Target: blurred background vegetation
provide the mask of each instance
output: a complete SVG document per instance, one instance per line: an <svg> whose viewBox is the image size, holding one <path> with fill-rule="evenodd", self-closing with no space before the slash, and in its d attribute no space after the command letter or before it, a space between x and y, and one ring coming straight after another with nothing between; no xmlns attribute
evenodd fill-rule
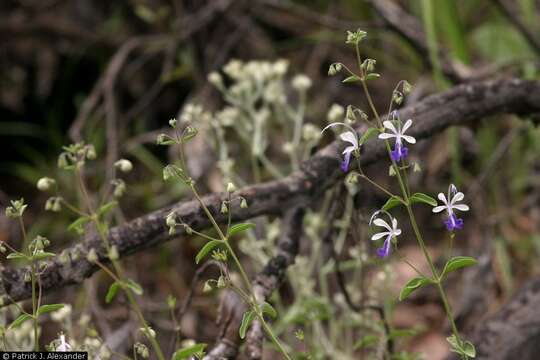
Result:
<svg viewBox="0 0 540 360"><path fill-rule="evenodd" d="M65 230L73 217L43 212L46 197L36 191L35 183L42 175L56 178L65 190L74 189L73 181L56 167L56 158L63 145L83 140L96 146L99 159L86 176L96 192L107 179L107 153L113 148L117 157L129 158L136 167L125 179L129 187L115 220L117 224L182 199L187 193L186 188L163 183L161 171L174 155L155 145L155 136L164 130L170 117L179 117L188 102L202 105L207 112L219 111L227 102L207 80L207 74L219 70L232 59L276 61L285 58L290 63L286 80L301 72L313 81L306 100L304 122L322 128L327 122L327 112L334 103L368 109L359 89L327 76L328 67L334 60L353 65L355 56L344 44L345 31L360 28L369 33L362 49L368 57L376 59L381 78L371 84L378 107L385 110L395 83L404 78L415 86L407 105L450 86L457 81L443 71L447 60L472 79L512 75L528 79L539 79L540 3L535 0L497 1L481 0L325 1L237 0L127 0L123 1L59 0L3 0L0 7L0 205L22 196L29 202L28 219L30 234L46 234L57 250L76 240L76 235ZM475 213L459 244L478 254L488 254L493 278L489 290L488 309L494 310L521 284L539 269L540 237L538 216L540 135L532 122L505 115L502 120L452 129L425 143L420 159L423 171L417 182L436 194L451 181L464 188ZM174 241L126 259L146 291L144 307L148 313L162 313L166 294L183 298L190 287L196 268L192 260L202 241ZM428 294L398 308L393 319L396 328L415 329L414 336L400 348L437 354L428 359L444 357L444 317ZM223 178L216 165L219 160L215 138L208 136L188 151L198 183L205 192L223 191ZM215 337L216 298L198 293L182 321L183 337L212 342ZM50 296L73 302L76 310L97 316L105 305L100 302L106 287L97 275L85 285L86 293L101 295L86 298L75 287ZM411 16L400 23L406 30L420 29L425 35L424 50L405 38L380 12L389 2ZM283 175L292 171L282 151L273 145L283 143L283 128L274 125L270 130L270 158ZM257 181L236 137L228 134L236 170L248 184ZM106 321L97 319L99 331L110 333L126 316L123 306L106 306ZM302 305L314 308L322 320L337 315L340 300L327 295L326 300ZM313 319L291 315L275 326L291 338L294 331ZM20 235L2 216L0 220L0 239L16 245ZM350 342L360 348L371 340L351 335ZM284 93L296 105L300 100L289 84ZM383 198L372 197L357 207L375 207ZM156 319L156 327L171 330L165 317ZM383 294L400 289L389 280ZM385 176L386 167L374 167L373 173ZM463 322L468 325L484 314L475 314ZM285 303L293 304L285 289L281 291ZM256 233L253 239L272 238L268 234ZM320 282L313 290L325 298ZM286 285L297 290L301 285L292 280ZM333 329L332 341L339 341L338 330ZM262 173L262 180L273 178L275 174ZM54 338L56 329L52 324L49 339ZM260 261L252 259L255 272ZM440 228L427 229L440 235ZM400 276L396 270L383 272ZM307 256L315 249L303 249ZM353 226L363 227L361 219ZM508 15L508 3L514 13Z"/></svg>

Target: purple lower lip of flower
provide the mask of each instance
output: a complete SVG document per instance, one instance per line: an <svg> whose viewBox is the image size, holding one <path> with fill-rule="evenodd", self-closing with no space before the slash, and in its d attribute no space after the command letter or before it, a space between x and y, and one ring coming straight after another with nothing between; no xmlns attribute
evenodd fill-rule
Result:
<svg viewBox="0 0 540 360"><path fill-rule="evenodd" d="M408 148L398 143L396 143L394 150L391 151L391 157L393 161L397 162L401 160L401 159L405 159L408 155Z"/></svg>
<svg viewBox="0 0 540 360"><path fill-rule="evenodd" d="M377 255L382 258L384 258L388 256L390 251L390 237L388 237L381 248L377 249Z"/></svg>
<svg viewBox="0 0 540 360"><path fill-rule="evenodd" d="M460 219L455 216L456 215L452 213L448 218L448 219L444 221L448 231L453 231L457 229L462 229L464 224L463 219Z"/></svg>
<svg viewBox="0 0 540 360"><path fill-rule="evenodd" d="M343 172L347 172L348 171L351 154L350 152L348 153L346 153L340 167Z"/></svg>

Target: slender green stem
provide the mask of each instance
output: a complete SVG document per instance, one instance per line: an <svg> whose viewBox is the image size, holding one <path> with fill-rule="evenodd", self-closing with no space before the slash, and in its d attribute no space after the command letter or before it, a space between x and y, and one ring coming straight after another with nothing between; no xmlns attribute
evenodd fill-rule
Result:
<svg viewBox="0 0 540 360"><path fill-rule="evenodd" d="M411 225L418 243L425 258L425 259L429 266L433 277L433 280L436 285L453 332L454 335L459 341L460 337L459 332L454 320L451 307L441 282L440 276L433 262L425 244L414 215L410 201L410 193L407 182L403 179L401 172L402 171L396 162L392 158L392 165L396 173L396 175L408 213ZM382 128L382 122L373 101L366 83L364 73L361 67L361 58L358 43L356 46L356 52L361 81L362 86L370 107L378 123ZM390 157L391 149L389 141L385 140L387 151ZM404 175L406 178L406 172Z"/></svg>
<svg viewBox="0 0 540 360"><path fill-rule="evenodd" d="M110 245L105 230L92 206L90 197L87 190L79 168L76 168L75 173L88 210L100 237L107 251L110 251ZM147 336L159 360L166 360L159 344L154 337L150 335L150 328L147 323L137 302L130 290L121 286L130 304L131 308L135 313L142 327L146 330ZM109 269L102 265L101 267L116 281L121 283L121 279L125 278L121 264L116 259L110 259L110 260L117 275L116 277ZM99 262L97 262L97 263L99 267Z"/></svg>
<svg viewBox="0 0 540 360"><path fill-rule="evenodd" d="M288 353L283 346L279 340L275 335L272 330L269 326L264 319L264 316L257 311L257 315L265 331L269 336L272 342L277 346L279 350L282 354L287 360L292 360Z"/></svg>
<svg viewBox="0 0 540 360"><path fill-rule="evenodd" d="M278 348L284 357L289 360L291 359L290 357L269 326L266 322L257 305L252 285L239 259L233 249L228 240L228 234L231 218L229 209L227 232L227 237L223 232L217 223L215 219L200 196L196 188L194 183L190 183L190 187L196 199L207 216L220 238L224 243L228 251L240 273L243 282L249 294L249 297L242 296L251 308L257 315L261 322L261 323L267 334ZM228 199L230 205L230 193ZM236 289L238 290L242 293L240 289ZM185 164L184 160L181 161Z"/></svg>
<svg viewBox="0 0 540 360"><path fill-rule="evenodd" d="M30 265L31 275L30 273L31 278L32 308L33 325L34 337L34 350L39 352L39 339L38 318L37 314L38 306L38 300L36 292L36 279L37 273L34 260L33 259ZM24 246L28 246L28 240L22 216L18 216L19 224L23 238L23 242ZM29 255L32 256L32 254Z"/></svg>

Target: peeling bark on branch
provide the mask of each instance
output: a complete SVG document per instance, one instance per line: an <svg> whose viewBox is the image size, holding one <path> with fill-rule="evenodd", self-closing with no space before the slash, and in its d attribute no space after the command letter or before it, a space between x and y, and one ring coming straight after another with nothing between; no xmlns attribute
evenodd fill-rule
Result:
<svg viewBox="0 0 540 360"><path fill-rule="evenodd" d="M534 114L540 112L540 82L515 79L500 79L457 86L443 93L430 96L419 102L400 110L401 119L413 118L416 122L409 133L420 140L431 136L450 126L477 121L490 115L508 113L523 115ZM302 165L302 169L278 181L272 181L248 186L235 193L235 196L244 196L250 207L242 210L236 201L232 207L233 221L240 221L262 215L279 214L292 207L307 204L334 184L344 176L339 167L341 151L345 145L340 141L335 141L320 150L309 160ZM110 244L116 246L122 257L156 245L172 238L168 235L165 216L173 209L183 221L194 229L202 230L210 226L209 221L196 201L188 200L153 212L111 229L108 236ZM104 249L98 236L93 236L86 241L63 250L69 255L69 262L60 262L60 256L50 261L41 278L42 285L45 292L58 289L67 285L79 283L94 273L98 269L86 260L86 255L90 248L96 248L101 261L107 261ZM16 301L29 298L31 291L31 285L23 281L25 269L2 268L0 272L2 285L0 295L7 295ZM363 147L361 163L367 166L385 157L385 148L381 142L371 141ZM209 194L202 199L220 224L226 222L226 217L220 211L221 201L225 198L225 194ZM179 229L179 236L184 235L184 231Z"/></svg>

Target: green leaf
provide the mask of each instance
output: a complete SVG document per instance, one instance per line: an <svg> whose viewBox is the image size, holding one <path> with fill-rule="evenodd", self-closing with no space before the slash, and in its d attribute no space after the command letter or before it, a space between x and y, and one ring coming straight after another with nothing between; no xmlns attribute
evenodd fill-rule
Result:
<svg viewBox="0 0 540 360"><path fill-rule="evenodd" d="M176 351L172 356L172 360L181 360L189 358L197 354L202 354L207 345L203 343L199 343Z"/></svg>
<svg viewBox="0 0 540 360"><path fill-rule="evenodd" d="M100 207L98 211L98 214L100 217L105 215L113 209L119 203L116 201L112 201L110 202L105 204Z"/></svg>
<svg viewBox="0 0 540 360"><path fill-rule="evenodd" d="M420 332L416 329L392 329L389 334L388 337L390 339L395 339L405 337L410 337L415 336Z"/></svg>
<svg viewBox="0 0 540 360"><path fill-rule="evenodd" d="M277 316L277 312L269 303L265 302L259 306L263 314L266 314L275 319Z"/></svg>
<svg viewBox="0 0 540 360"><path fill-rule="evenodd" d="M400 198L396 196L392 196L392 197L388 199L388 200L382 208L382 210L388 211L389 210L393 208L402 204L402 202Z"/></svg>
<svg viewBox="0 0 540 360"><path fill-rule="evenodd" d="M55 253L47 252L40 252L32 256L32 259L37 260L41 260L52 257L56 256L56 254Z"/></svg>
<svg viewBox="0 0 540 360"><path fill-rule="evenodd" d="M21 253L15 253L15 252L7 255L6 259L28 259L28 258L25 254Z"/></svg>
<svg viewBox="0 0 540 360"><path fill-rule="evenodd" d="M11 329L13 329L19 326L26 321L31 319L33 318L31 315L27 314L22 314L17 318L10 324L8 328Z"/></svg>
<svg viewBox="0 0 540 360"><path fill-rule="evenodd" d="M368 139L379 133L379 129L375 128L368 128L368 130L363 134L359 140L359 145L361 145L365 143Z"/></svg>
<svg viewBox="0 0 540 360"><path fill-rule="evenodd" d="M407 282L401 291L399 296L399 300L401 301L407 298L411 293L417 289L422 287L433 282L429 279L424 277L415 277Z"/></svg>
<svg viewBox="0 0 540 360"><path fill-rule="evenodd" d="M347 83L360 81L362 79L356 75L352 75L348 77L343 80L342 83Z"/></svg>
<svg viewBox="0 0 540 360"><path fill-rule="evenodd" d="M221 240L212 240L208 242L207 242L199 252L196 256L195 261L197 265L211 250L218 246L223 246L224 244L225 243Z"/></svg>
<svg viewBox="0 0 540 360"><path fill-rule="evenodd" d="M245 312L242 319L241 325L239 329L239 334L241 339L244 339L249 326L253 320L255 314L252 310L248 310L250 311Z"/></svg>
<svg viewBox="0 0 540 360"><path fill-rule="evenodd" d="M68 231L74 231L78 233L80 233L82 230L83 232L83 225L90 221L91 221L91 217L87 216L82 216L84 217L80 217L71 223L68 227Z"/></svg>
<svg viewBox="0 0 540 360"><path fill-rule="evenodd" d="M455 335L450 336L445 339L450 343L451 347L450 351L463 355L467 357L474 358L476 357L476 351L474 346L470 341L466 341L455 337Z"/></svg>
<svg viewBox="0 0 540 360"><path fill-rule="evenodd" d="M469 341L465 341L463 344L462 349L464 354L469 357L471 358L475 358L476 356L476 350L473 344Z"/></svg>
<svg viewBox="0 0 540 360"><path fill-rule="evenodd" d="M447 262L445 266L441 275L441 278L447 274L458 269L469 266L475 265L477 262L477 260L471 257L465 256L456 256L458 257L454 257Z"/></svg>
<svg viewBox="0 0 540 360"><path fill-rule="evenodd" d="M380 76L380 74L376 73L370 73L365 76L365 79L366 81L378 79Z"/></svg>
<svg viewBox="0 0 540 360"><path fill-rule="evenodd" d="M40 306L37 311L37 315L39 316L43 314L55 311L60 309L64 307L64 304L49 304Z"/></svg>
<svg viewBox="0 0 540 360"><path fill-rule="evenodd" d="M191 126L187 126L184 130L181 138L184 143L188 141L194 137L198 134L198 130L195 127Z"/></svg>
<svg viewBox="0 0 540 360"><path fill-rule="evenodd" d="M132 290L135 294L140 296L143 294L143 290L142 286L133 280L132 279L128 279L125 284L128 288Z"/></svg>
<svg viewBox="0 0 540 360"><path fill-rule="evenodd" d="M239 223L241 224L236 224L230 227L229 232L229 236L235 235L236 234L247 230L251 228L254 228L256 225L252 223Z"/></svg>
<svg viewBox="0 0 540 360"><path fill-rule="evenodd" d="M423 193L414 193L410 198L411 203L423 203L427 204L431 206L437 206L437 201L433 198L430 196Z"/></svg>
<svg viewBox="0 0 540 360"><path fill-rule="evenodd" d="M106 295L105 299L106 303L110 303L114 298L118 292L120 285L118 282L115 282L111 284Z"/></svg>
<svg viewBox="0 0 540 360"><path fill-rule="evenodd" d="M354 349L356 350L364 348L369 347L378 343L379 339L379 337L375 335L368 335L364 336L358 341L354 344Z"/></svg>

